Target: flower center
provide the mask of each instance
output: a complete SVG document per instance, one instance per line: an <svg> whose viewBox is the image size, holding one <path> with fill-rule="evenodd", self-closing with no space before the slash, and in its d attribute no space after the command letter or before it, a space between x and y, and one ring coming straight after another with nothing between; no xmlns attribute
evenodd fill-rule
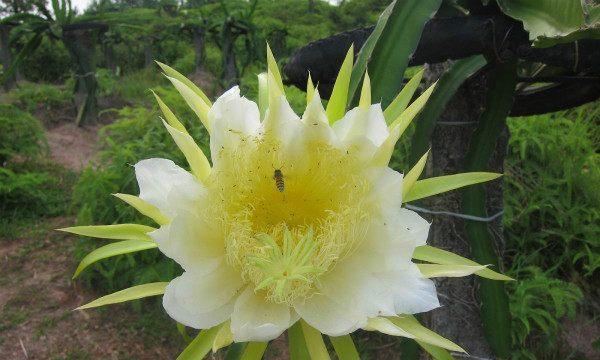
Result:
<svg viewBox="0 0 600 360"><path fill-rule="evenodd" d="M264 291L267 299L280 303L291 303L300 297L310 296L320 275L332 269L338 260L352 252L364 237L367 229L366 212L362 204L368 189L368 182L361 176L363 168L355 156L321 143L306 144L302 151L296 152L279 144L262 139L245 139L232 150L222 150L218 155L212 174L207 182L209 201L215 208L207 213L222 214L221 224L226 241L226 254L228 263L240 271L245 280L255 284L255 291Z"/></svg>

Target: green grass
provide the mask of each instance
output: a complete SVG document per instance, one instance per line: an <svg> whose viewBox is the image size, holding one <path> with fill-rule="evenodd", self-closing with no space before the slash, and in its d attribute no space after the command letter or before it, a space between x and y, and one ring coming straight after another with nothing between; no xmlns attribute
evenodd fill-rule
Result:
<svg viewBox="0 0 600 360"><path fill-rule="evenodd" d="M576 312L585 293L589 293L598 286L597 271L600 266L600 190L600 156L598 152L600 132L596 124L600 114L595 103L580 108L558 113L508 120L511 135L506 163L505 190L505 217L506 251L505 262L508 266L508 274L519 280L509 285L511 305L513 346L515 350L514 358L555 358L548 354L562 354L565 350L557 339L561 331L563 317L572 317Z"/></svg>

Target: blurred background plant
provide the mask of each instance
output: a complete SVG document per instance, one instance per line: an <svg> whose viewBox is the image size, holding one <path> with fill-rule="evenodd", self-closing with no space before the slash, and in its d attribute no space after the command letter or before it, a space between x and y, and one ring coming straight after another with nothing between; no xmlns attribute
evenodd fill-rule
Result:
<svg viewBox="0 0 600 360"><path fill-rule="evenodd" d="M296 49L312 41L353 28L374 24L389 0L347 0L336 6L319 0L187 1L182 5L167 1L95 1L79 15L71 11L67 3L53 2L53 15L44 2L32 2L22 8L0 7L0 29L8 35L0 43L3 53L1 73L4 79L14 78L8 91L0 95L0 239L5 240L49 217L74 216L79 225L148 221L110 193L138 194L132 165L143 158L164 157L185 165L184 159L158 119L159 113L149 88L156 92L184 123L204 151L208 153L208 136L196 118L152 61L165 62L188 76L213 98L236 82L246 97L256 100L258 92L256 75L265 70L265 42L269 43L279 62L286 63ZM583 357L566 343L565 334L572 330L565 318L598 320L600 249L600 112L597 102L568 111L509 119L510 136L504 189L506 246L505 261L507 274L520 280L508 287L512 325L511 336L515 359L558 359ZM86 125L99 121L99 142L94 160L81 171L65 168L50 158L46 133L55 127L81 117L81 103L73 89L84 86L82 78L93 79L88 94L97 100L97 109ZM103 260L81 274L80 280L101 295L141 283L170 280L181 271L177 265L154 250ZM395 151L391 166L400 170L408 168L411 140L407 135ZM286 93L295 112L302 113L306 95L295 87L286 87ZM95 240L81 239L72 254L76 262L99 243ZM75 32L85 64L78 64L77 51L63 41L64 32ZM102 23L101 31L84 31L76 26ZM371 345L362 345L364 358L377 358ZM404 73L407 79L413 76L421 67L411 67Z"/></svg>

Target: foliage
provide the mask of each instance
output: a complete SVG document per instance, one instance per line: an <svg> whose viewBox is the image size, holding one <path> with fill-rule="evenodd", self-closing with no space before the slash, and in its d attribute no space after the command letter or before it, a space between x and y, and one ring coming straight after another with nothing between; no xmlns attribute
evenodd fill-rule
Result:
<svg viewBox="0 0 600 360"><path fill-rule="evenodd" d="M13 166L0 169L0 214L7 218L18 216L54 216L64 213L69 200L64 197L64 187L69 181L69 174L60 168L54 165L38 163L32 163L28 165Z"/></svg>
<svg viewBox="0 0 600 360"><path fill-rule="evenodd" d="M593 122L600 114L598 110L591 106L562 113L511 120L510 158L507 162L507 193L511 195L506 198L508 239L509 246L519 250L514 259L522 265L527 264L537 264L544 269L552 269L553 273L566 278L574 271L590 278L600 266L598 235L600 231L600 195L597 188L600 178L600 158L597 147L600 134Z"/></svg>
<svg viewBox="0 0 600 360"><path fill-rule="evenodd" d="M513 357L535 359L559 352L559 344L556 339L561 327L562 316L572 316L583 291L588 292L598 286L597 273L599 265L600 197L597 188L600 177L598 146L600 135L594 122L600 114L594 104L570 111L508 120L511 135L506 163L505 190L505 221L508 274L519 280L512 284L510 291L513 347L518 350Z"/></svg>
<svg viewBox="0 0 600 360"><path fill-rule="evenodd" d="M145 107L127 107L119 110L119 120L103 128L101 134L100 166L85 169L74 188L73 195L73 206L79 209L78 223L83 224L100 223L107 224L114 223L139 222L153 225L148 219L135 212L130 206L107 194L120 192L134 194L138 192L133 169L131 165L142 159L154 157L170 158L179 164L186 164L185 160L158 118L158 112L154 109L150 110ZM95 266L98 271L84 271L80 277L86 282L103 291L109 292L124 288L133 284L170 280L180 272L179 267L172 261L160 255L157 250L149 250L130 255L125 255L103 261ZM208 137L197 120L174 90L159 88L154 89L186 125L190 132L208 154ZM93 248L97 247L99 241L86 239L79 244L75 255L79 260Z"/></svg>
<svg viewBox="0 0 600 360"><path fill-rule="evenodd" d="M47 145L42 126L36 118L12 105L6 105L0 104L0 168L8 160L15 155L26 158L33 158L44 153L47 149Z"/></svg>
<svg viewBox="0 0 600 360"><path fill-rule="evenodd" d="M54 83L64 81L70 74L73 67L73 62L67 50L62 42L56 41L52 41L47 38L43 38L38 48L34 50L30 56L24 59L21 65L20 70L24 77L28 80L34 82L49 82Z"/></svg>
<svg viewBox="0 0 600 360"><path fill-rule="evenodd" d="M19 105L19 107L29 112L35 112L37 109L45 112L54 112L64 110L65 106L71 103L73 95L62 86L40 83L21 83L18 88L16 88L10 91L8 97Z"/></svg>
<svg viewBox="0 0 600 360"><path fill-rule="evenodd" d="M578 302L582 297L582 292L575 284L562 280L554 278L535 266L528 266L513 275L520 281L512 283L510 306L512 318L512 335L513 347L519 349L518 353L513 354L513 358L536 358L532 350L542 353L551 354L558 350L556 346L556 338L561 327L560 319L566 316L572 318L575 314Z"/></svg>
<svg viewBox="0 0 600 360"><path fill-rule="evenodd" d="M512 17L522 21L525 28L529 33L530 39L535 41L536 45L545 47L586 38L600 38L600 4L591 5L582 0L497 0L503 12Z"/></svg>

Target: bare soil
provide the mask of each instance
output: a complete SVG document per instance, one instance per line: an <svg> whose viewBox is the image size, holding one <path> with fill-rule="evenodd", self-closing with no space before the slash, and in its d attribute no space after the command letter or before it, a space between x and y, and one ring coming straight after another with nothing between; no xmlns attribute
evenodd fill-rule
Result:
<svg viewBox="0 0 600 360"><path fill-rule="evenodd" d="M55 218L39 223L36 229L9 239L0 239L0 336L0 358L7 359L173 359L183 346L176 336L152 334L152 329L143 329L137 324L142 314L134 312L129 305L114 306L104 310L72 311L78 306L100 296L70 279L76 265L72 256L76 238L53 230L74 223L72 218Z"/></svg>
<svg viewBox="0 0 600 360"><path fill-rule="evenodd" d="M62 165L66 168L75 171L80 171L90 162L97 150L98 136L99 125L76 126L73 122L67 122L61 124L46 131L47 138L50 149L52 160Z"/></svg>

